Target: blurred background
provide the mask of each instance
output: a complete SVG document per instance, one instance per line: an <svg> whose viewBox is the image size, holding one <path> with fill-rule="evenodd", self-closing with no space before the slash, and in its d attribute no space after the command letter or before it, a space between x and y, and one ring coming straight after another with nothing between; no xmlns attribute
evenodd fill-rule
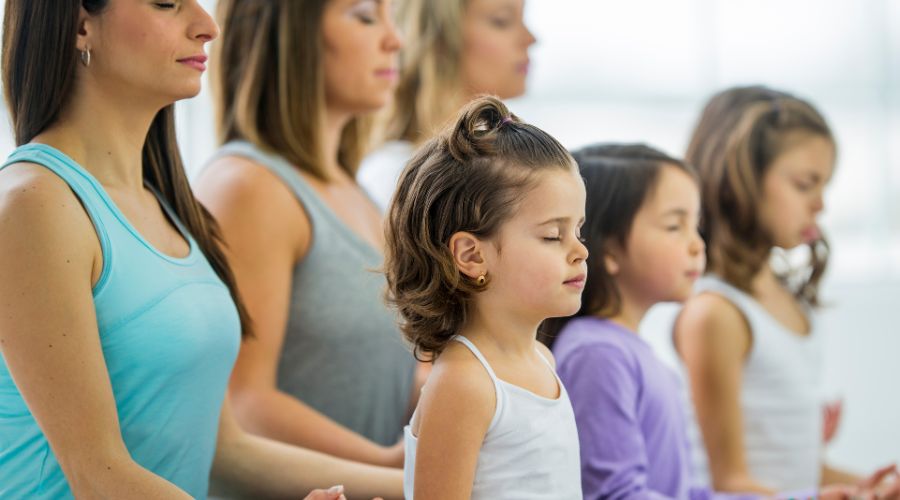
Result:
<svg viewBox="0 0 900 500"><path fill-rule="evenodd" d="M599 141L642 141L681 157L702 104L716 90L738 84L767 84L812 100L831 123L839 144L839 163L828 192L822 224L832 243L832 262L822 290L826 303L818 323L828 337L824 396L844 399L844 419L839 434L827 451L831 462L863 471L900 459L900 335L898 331L900 304L900 0L526 0L526 19L539 42L532 50L528 95L509 103L516 115L546 130L572 148ZM178 104L179 141L190 173L197 172L215 148L208 89L200 97ZM662 353L670 352L668 334L660 326L672 308L662 307L648 318L644 327ZM4 107L0 121L0 154L5 155L14 148ZM215 0L201 0L206 8L214 9Z"/></svg>

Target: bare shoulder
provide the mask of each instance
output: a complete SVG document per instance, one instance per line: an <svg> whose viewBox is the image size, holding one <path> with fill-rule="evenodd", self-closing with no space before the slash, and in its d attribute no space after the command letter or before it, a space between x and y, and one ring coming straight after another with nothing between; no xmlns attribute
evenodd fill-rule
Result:
<svg viewBox="0 0 900 500"><path fill-rule="evenodd" d="M23 251L52 251L57 246L63 246L76 254L80 252L92 255L94 250L100 247L91 221L81 202L64 180L45 167L30 163L15 163L0 171L0 239L5 240L4 250L9 251L21 245Z"/></svg>
<svg viewBox="0 0 900 500"><path fill-rule="evenodd" d="M266 236L266 241L275 237L286 240L292 245L299 245L303 240L294 240L308 234L310 225L304 210L288 187L274 173L251 159L238 156L223 156L212 161L196 179L192 187L198 199L222 225L226 240L238 238L259 241L258 235Z"/></svg>
<svg viewBox="0 0 900 500"><path fill-rule="evenodd" d="M429 406L446 407L455 407L459 409L457 413L470 415L485 422L485 427L492 417L496 403L496 396L493 381L483 365L467 347L458 342L451 342L436 361L423 391L420 405L426 413Z"/></svg>
<svg viewBox="0 0 900 500"><path fill-rule="evenodd" d="M676 320L674 332L676 348L684 356L686 348L692 350L700 348L719 351L721 347L732 346L739 347L745 352L749 346L751 334L746 318L736 305L726 298L716 293L704 292L689 298Z"/></svg>

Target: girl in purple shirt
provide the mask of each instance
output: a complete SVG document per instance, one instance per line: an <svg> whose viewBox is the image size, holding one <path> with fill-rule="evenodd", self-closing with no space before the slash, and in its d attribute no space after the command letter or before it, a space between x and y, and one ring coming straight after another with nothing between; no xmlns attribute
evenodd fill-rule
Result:
<svg viewBox="0 0 900 500"><path fill-rule="evenodd" d="M657 302L686 300L705 265L704 244L697 230L700 208L700 196L695 173L689 166L645 145L599 145L574 152L587 188L587 209L582 234L590 253L587 262L589 280L583 294L582 307L575 317L550 320L543 330L557 360L557 370L570 394L578 428L581 451L583 498L588 499L705 499L729 500L758 498L754 495L717 493L690 485L690 455L682 390L678 376L658 359L648 344L635 333L647 310ZM857 487L833 486L825 490L782 494L779 498L847 499L862 493Z"/></svg>

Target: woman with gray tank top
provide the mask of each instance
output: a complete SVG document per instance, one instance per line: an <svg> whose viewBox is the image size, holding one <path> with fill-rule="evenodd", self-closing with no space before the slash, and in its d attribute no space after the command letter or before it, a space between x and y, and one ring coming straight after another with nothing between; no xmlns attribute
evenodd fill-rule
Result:
<svg viewBox="0 0 900 500"><path fill-rule="evenodd" d="M194 184L198 197L220 222L239 289L255 326L256 338L243 343L230 384L230 393L239 421L253 433L349 459L380 465L401 466L403 458L402 429L412 407L417 363L401 339L395 316L383 303L384 276L377 272L382 262L383 228L378 210L353 179L367 135L363 115L384 105L393 93L400 41L390 17L392 2L229 0L218 2L218 17L224 34L213 54L213 90L222 147Z"/></svg>

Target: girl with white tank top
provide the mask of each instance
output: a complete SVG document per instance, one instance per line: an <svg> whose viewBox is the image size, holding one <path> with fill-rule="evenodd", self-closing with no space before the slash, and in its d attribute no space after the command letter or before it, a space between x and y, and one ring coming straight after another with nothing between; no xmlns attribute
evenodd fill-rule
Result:
<svg viewBox="0 0 900 500"><path fill-rule="evenodd" d="M712 483L719 490L763 493L830 486L855 485L876 488L885 476L895 473L893 466L876 472L865 482L857 475L837 469L824 461L824 445L837 424L832 418L824 433L825 406L821 400L822 339L812 313L818 302L819 283L826 267L829 247L816 221L824 206L823 193L834 171L836 142L826 121L811 103L783 91L756 86L726 89L712 97L703 110L688 147L686 161L698 170L703 206L701 224L710 274L698 282L697 293L686 302L675 323L673 339L689 373L691 393L706 449ZM808 260L779 270L771 261L774 248L787 250L806 247Z"/></svg>
<svg viewBox="0 0 900 500"><path fill-rule="evenodd" d="M535 500L581 500L579 443L573 410L566 389L555 373L551 352L536 340L537 330L545 318L571 315L579 309L585 280L587 250L578 237L585 209L585 189L571 156L557 141L539 129L519 121L496 97L479 98L464 108L457 122L417 152L402 174L397 194L388 212L386 266L389 300L403 316L402 331L418 356L434 363L405 436L404 490L407 499L457 498Z"/></svg>

